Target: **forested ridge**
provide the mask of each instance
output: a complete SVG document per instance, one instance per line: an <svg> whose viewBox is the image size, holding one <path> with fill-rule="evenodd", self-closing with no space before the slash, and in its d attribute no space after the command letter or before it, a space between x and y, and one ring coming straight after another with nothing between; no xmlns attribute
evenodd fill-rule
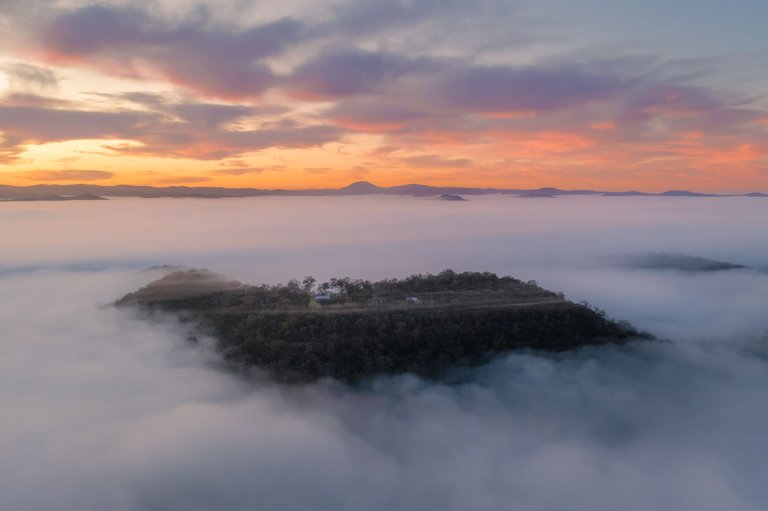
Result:
<svg viewBox="0 0 768 511"><path fill-rule="evenodd" d="M195 321L214 335L225 358L232 363L259 367L280 381L300 382L329 377L348 382L356 382L375 375L411 372L429 378L438 377L451 367L481 363L494 354L521 348L562 351L585 345L615 342L641 335L629 325L608 319L602 311L566 300L561 294L542 289L535 283L485 272L444 272L375 282L360 279L336 278L318 285L312 277L282 285L244 285L203 270L175 271L120 300L117 305L135 304L148 311L167 311L179 314L183 319Z"/></svg>

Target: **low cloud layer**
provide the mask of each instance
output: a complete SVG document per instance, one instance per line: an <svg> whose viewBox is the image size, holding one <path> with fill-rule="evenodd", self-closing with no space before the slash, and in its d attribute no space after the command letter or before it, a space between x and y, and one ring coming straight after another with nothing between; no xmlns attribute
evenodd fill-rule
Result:
<svg viewBox="0 0 768 511"><path fill-rule="evenodd" d="M576 510L654 509L759 511L765 507L768 448L763 440L768 421L764 393L768 380L767 274L740 270L712 274L603 267L599 261L606 255L644 250L682 252L758 266L768 260L768 244L753 235L767 205L747 199L569 198L543 202L488 196L457 204L423 198L378 197L372 198L278 198L211 201L122 199L91 204L2 204L13 229L33 233L22 240L12 235L0 275L0 405L4 411L0 427L0 507L18 510L68 509L87 510L327 509ZM489 269L528 278L594 304L670 340L552 355L519 353L498 357L489 365L455 374L461 384L445 385L404 376L379 379L363 388L347 389L330 382L299 388L276 387L254 375L250 379L227 374L207 338L197 347L185 342L188 327L169 319L150 323L107 304L158 276L136 270L153 262L202 263L242 280L271 282L308 273L377 277L443 269ZM106 230L115 215L132 221Z"/></svg>

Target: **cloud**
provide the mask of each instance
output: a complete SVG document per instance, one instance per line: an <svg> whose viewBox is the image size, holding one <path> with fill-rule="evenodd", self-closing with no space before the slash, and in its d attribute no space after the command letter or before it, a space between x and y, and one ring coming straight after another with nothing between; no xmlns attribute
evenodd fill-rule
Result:
<svg viewBox="0 0 768 511"><path fill-rule="evenodd" d="M0 139L0 149L6 149L6 161L13 161L18 153L23 151L23 144L54 142L83 139L125 139L138 138L143 128L159 121L157 116L147 112L105 112L50 108L38 106L17 106L0 104L0 130L3 134L3 139Z"/></svg>
<svg viewBox="0 0 768 511"><path fill-rule="evenodd" d="M50 170L46 171L43 170L39 171L33 171L21 173L23 177L36 181L75 181L80 182L95 181L111 179L115 175L114 172L95 170Z"/></svg>
<svg viewBox="0 0 768 511"><path fill-rule="evenodd" d="M715 92L696 85L673 82L667 67L655 58L605 58L586 55L520 66L502 64L485 65L459 58L413 57L390 52L337 50L327 49L297 68L291 86L295 96L308 100L332 100L334 104L323 113L331 123L348 130L386 135L386 143L424 152L442 148L480 151L492 158L518 158L542 173L557 167L580 165L622 178L616 167L633 167L640 174L646 172L642 162L649 161L657 169L664 169L659 160L646 157L651 149L666 151L678 167L708 173L750 173L766 154L764 112L747 99ZM570 154L570 160L557 160L552 154ZM678 75L685 72L687 62L679 62ZM658 182L660 176L648 173L645 179ZM732 165L731 170L717 169L717 165Z"/></svg>
<svg viewBox="0 0 768 511"><path fill-rule="evenodd" d="M236 176L262 173L266 169L262 168L250 167L243 167L241 168L230 168L218 169L211 171L212 174L224 176Z"/></svg>
<svg viewBox="0 0 768 511"><path fill-rule="evenodd" d="M296 123L286 124L263 122L263 126L246 128L232 124L262 116L280 115L282 109L193 102L173 102L161 96L134 94L119 98L143 105L151 110L125 109L105 112L77 109L68 104L65 108L53 108L46 105L24 105L0 104L0 148L5 150L5 161L12 163L24 149L23 145L83 139L129 140L137 143L112 145L107 147L116 153L214 160L272 147L308 147L317 146L340 139L346 130L328 125L307 125Z"/></svg>
<svg viewBox="0 0 768 511"><path fill-rule="evenodd" d="M767 383L768 273L735 271L714 275L605 268L596 263L606 253L664 249L755 265L768 260L768 240L753 233L762 225L766 204L746 198L708 200L580 198L549 204L498 197L477 198L458 210L439 202L398 197L362 202L360 198L241 199L214 202L123 199L74 208L53 204L4 204L4 254L0 277L0 324L4 325L0 371L0 452L0 506L16 509L156 510L261 509L375 510L484 509L631 511L671 508L687 511L758 511L766 500L765 390ZM203 335L197 345L186 341L191 325L160 317L150 323L131 311L109 307L111 301L159 276L137 270L152 263L177 262L210 266L241 280L274 282L307 273L381 278L444 268L487 269L536 279L577 299L585 298L670 340L555 354L516 353L498 357L483 367L458 372L452 385L403 376L381 379L351 390L329 382L298 388L277 387L254 375L234 375L223 369L212 340Z"/></svg>
<svg viewBox="0 0 768 511"><path fill-rule="evenodd" d="M436 155L420 155L404 158L401 160L411 166L426 168L462 168L471 167L473 163L472 160L465 158L447 158Z"/></svg>
<svg viewBox="0 0 768 511"><path fill-rule="evenodd" d="M181 121L199 129L212 130L221 129L231 122L246 117L275 115L283 112L281 108L267 107L259 107L221 103L211 103L177 98L171 95L154 94L143 92L129 92L118 94L94 94L97 96L112 100L127 101L131 106L138 105L155 112L161 113L176 121Z"/></svg>
<svg viewBox="0 0 768 511"><path fill-rule="evenodd" d="M28 93L32 90L38 91L56 89L59 84L59 80L55 72L50 69L30 64L22 63L11 63L0 67L0 70L4 71L8 77L12 90L19 90Z"/></svg>
<svg viewBox="0 0 768 511"><path fill-rule="evenodd" d="M524 52L531 44L543 39L544 24L541 19L525 14L525 8L521 3L504 0L477 0L470 3L457 0L397 0L384 4L371 0L340 1L330 9L330 19L313 28L313 33L334 34L334 40L352 40L367 48L383 49L405 55L486 55L498 52L503 54L511 48Z"/></svg>
<svg viewBox="0 0 768 511"><path fill-rule="evenodd" d="M157 115L141 112L104 112L47 108L32 106L0 106L0 128L6 135L24 142L45 142L71 140L90 138L130 138L138 136L142 127L158 120Z"/></svg>
<svg viewBox="0 0 768 511"><path fill-rule="evenodd" d="M211 178L206 176L169 176L171 175L163 177L152 177L152 183L160 185L166 185L189 184L205 182L210 181Z"/></svg>
<svg viewBox="0 0 768 511"><path fill-rule="evenodd" d="M389 53L346 49L338 50L332 49L315 56L297 68L292 75L291 80L292 84L289 89L302 98L314 100L330 99L383 92L385 87L395 82L402 76L411 73L420 73L429 62Z"/></svg>
<svg viewBox="0 0 768 511"><path fill-rule="evenodd" d="M449 108L460 108L477 112L503 113L508 112L557 110L578 104L610 100L619 92L627 89L633 85L619 76L601 74L580 69L576 67L556 67L552 68L531 66L522 68L506 66L476 66L448 72L435 80L432 90L438 104L442 104Z"/></svg>
<svg viewBox="0 0 768 511"><path fill-rule="evenodd" d="M9 106L24 106L46 108L66 108L72 106L72 102L67 100L61 99L55 97L24 93L16 93L12 92L2 97L2 105Z"/></svg>
<svg viewBox="0 0 768 511"><path fill-rule="evenodd" d="M434 119L434 113L421 111L415 108L398 104L395 99L375 98L377 99L342 99L324 113L335 124L356 131L378 133L401 130L411 127L418 126L419 121Z"/></svg>
<svg viewBox="0 0 768 511"><path fill-rule="evenodd" d="M288 86L300 99L321 100L370 96L385 98L395 105L400 104L424 105L427 110L449 111L455 113L479 113L536 112L558 110L597 101L607 101L644 83L636 79L638 73L624 75L584 65L560 63L521 66L503 65L481 65L464 58L444 58L413 56L398 53L330 48L319 53L295 69Z"/></svg>
<svg viewBox="0 0 768 511"><path fill-rule="evenodd" d="M311 174L327 174L335 170L329 167L311 167L309 168L303 168L302 171Z"/></svg>
<svg viewBox="0 0 768 511"><path fill-rule="evenodd" d="M116 151L125 154L188 158L203 160L214 160L241 155L245 153L274 147L287 148L304 148L318 146L338 140L343 134L343 130L335 127L322 125L306 126L288 129L266 129L206 132L198 132L188 129L187 125L170 124L148 132L137 138L143 144L112 147Z"/></svg>
<svg viewBox="0 0 768 511"><path fill-rule="evenodd" d="M237 99L257 97L277 82L277 77L262 59L277 55L298 38L302 28L302 23L288 18L242 30L220 27L210 22L207 9L195 10L189 19L175 23L152 16L146 11L130 7L102 5L95 4L63 13L52 21L45 29L42 42L52 61L62 63L75 62L96 67L128 76L145 77L160 75L172 82L211 97Z"/></svg>
<svg viewBox="0 0 768 511"><path fill-rule="evenodd" d="M506 2L480 0L470 6L459 0L424 0L412 1L396 0L385 6L372 0L345 2L336 7L335 15L332 19L334 29L363 35L374 34L379 35L383 32L397 31L404 28L410 28L415 25L423 28L424 23L445 22L448 18L455 23L460 15L465 18L479 16L491 10L496 17L505 18L511 14L511 4Z"/></svg>

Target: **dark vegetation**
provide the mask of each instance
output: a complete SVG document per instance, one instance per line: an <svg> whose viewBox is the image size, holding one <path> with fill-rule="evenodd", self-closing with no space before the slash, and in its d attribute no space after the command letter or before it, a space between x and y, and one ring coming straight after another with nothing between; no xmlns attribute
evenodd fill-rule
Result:
<svg viewBox="0 0 768 511"><path fill-rule="evenodd" d="M243 285L206 271L189 270L175 272L119 300L118 305L135 304L148 311L167 311L177 313L185 320L197 322L217 339L222 353L229 362L264 369L280 381L301 382L330 377L347 382L356 382L375 375L411 372L424 377L438 377L451 367L482 363L494 354L520 348L562 351L585 345L615 342L641 335L629 325L612 321L604 313L589 306L568 301L560 294L541 289L534 281L526 282L489 273L444 271L436 275L421 275L375 282L340 277L318 285L312 277L282 285Z"/></svg>

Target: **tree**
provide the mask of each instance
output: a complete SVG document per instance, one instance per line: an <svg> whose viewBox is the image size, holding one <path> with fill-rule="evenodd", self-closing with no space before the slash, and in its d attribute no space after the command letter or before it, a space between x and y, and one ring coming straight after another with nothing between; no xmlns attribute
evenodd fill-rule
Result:
<svg viewBox="0 0 768 511"><path fill-rule="evenodd" d="M307 276L302 280L303 290L308 293L312 291L316 282L316 279L312 276Z"/></svg>

